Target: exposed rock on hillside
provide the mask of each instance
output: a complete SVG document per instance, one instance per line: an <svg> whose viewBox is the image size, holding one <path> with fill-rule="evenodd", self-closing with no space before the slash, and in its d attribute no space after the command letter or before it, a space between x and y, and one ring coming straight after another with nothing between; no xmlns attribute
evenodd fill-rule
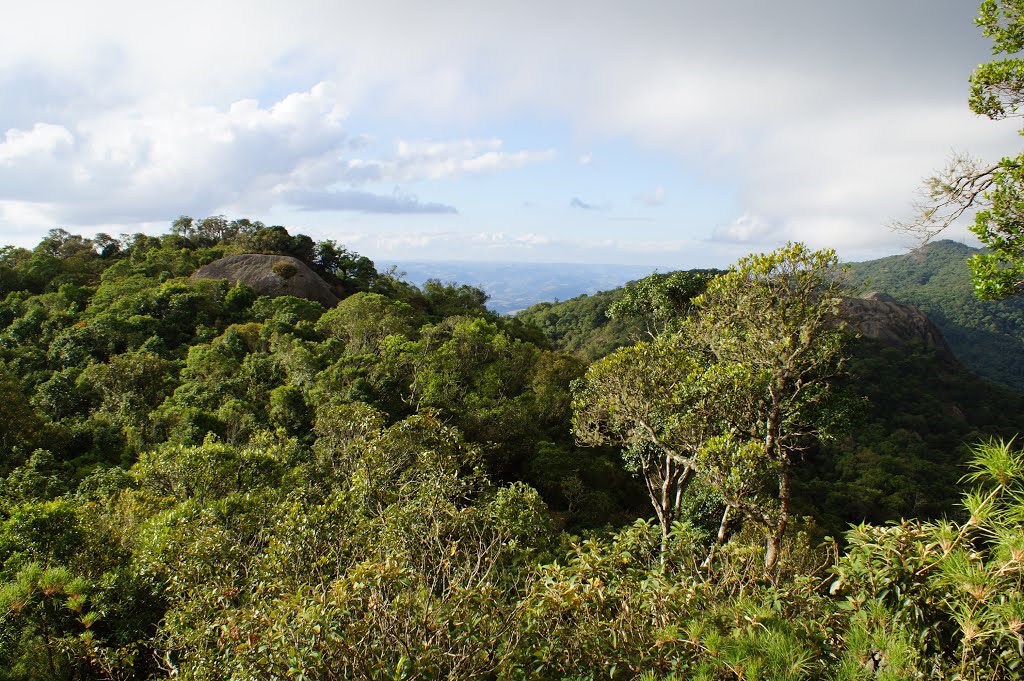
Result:
<svg viewBox="0 0 1024 681"><path fill-rule="evenodd" d="M200 268L192 275L192 279L224 279L234 282L242 281L254 289L259 295L276 296L289 295L309 299L320 303L327 307L334 307L340 300L325 282L303 262L293 257L277 255L245 254L230 256L213 262Z"/></svg>
<svg viewBox="0 0 1024 681"><path fill-rule="evenodd" d="M975 294L966 260L982 251L953 241L943 240L932 242L909 253L860 263L850 263L842 281L857 292L883 291L899 302L914 305L930 318L940 330L956 357L973 371L990 381L1003 384L1024 395L1024 296L998 301L981 301Z"/></svg>
<svg viewBox="0 0 1024 681"><path fill-rule="evenodd" d="M840 308L840 315L850 329L859 333L865 337L876 339L889 345L900 346L910 343L921 343L928 347L934 348L951 357L952 353L939 329L921 312L915 307L897 302L890 297L882 293L873 292L857 298L848 298L843 301Z"/></svg>

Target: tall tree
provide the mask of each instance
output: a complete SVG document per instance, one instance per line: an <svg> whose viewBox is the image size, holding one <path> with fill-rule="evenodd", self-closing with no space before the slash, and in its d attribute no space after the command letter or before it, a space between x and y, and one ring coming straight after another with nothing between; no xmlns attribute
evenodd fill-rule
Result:
<svg viewBox="0 0 1024 681"><path fill-rule="evenodd" d="M829 436L837 419L830 395L831 381L842 365L842 332L836 317L840 300L832 272L838 262L834 251L812 251L797 243L770 253L743 258L725 274L710 281L704 293L692 299L692 314L670 325L677 330L659 335L653 342L622 349L595 363L576 388L574 428L578 438L588 444L619 444L644 479L664 535L678 516L681 495L690 479L700 477L722 496L726 509L718 536L722 541L733 511L765 528L767 569L775 566L791 511L791 469L799 453L816 438Z"/></svg>
<svg viewBox="0 0 1024 681"><path fill-rule="evenodd" d="M747 422L720 434L704 451L720 461L754 464L754 469L768 467L777 479L777 497L772 503L736 504L749 517L765 526L767 539L765 561L768 568L774 567L791 511L791 468L798 454L814 440L829 437L835 431L839 414L831 395L831 382L841 369L843 333L837 317L841 297L833 274L839 260L833 250L812 251L802 244L790 244L771 253L744 257L724 275L710 282L705 292L693 300L696 312L684 330L685 337L711 355L714 362L739 377L739 381L722 383L748 392L756 400L745 418Z"/></svg>
<svg viewBox="0 0 1024 681"><path fill-rule="evenodd" d="M612 444L622 447L627 466L642 478L661 529L663 549L673 523L678 520L683 495L695 471L695 455L703 440L701 434L688 431L683 425L681 416L693 413L694 403L687 399L686 380L701 369L694 358L667 339L656 339L618 350L591 365L585 377L575 385L573 429L580 443L592 446Z"/></svg>
<svg viewBox="0 0 1024 681"><path fill-rule="evenodd" d="M654 337L664 332L675 330L679 324L691 311L692 299L704 290L709 281L724 271L720 270L698 270L679 271L666 274L656 273L638 281L626 284L620 298L608 308L608 315L613 318L635 318L643 324L648 335Z"/></svg>

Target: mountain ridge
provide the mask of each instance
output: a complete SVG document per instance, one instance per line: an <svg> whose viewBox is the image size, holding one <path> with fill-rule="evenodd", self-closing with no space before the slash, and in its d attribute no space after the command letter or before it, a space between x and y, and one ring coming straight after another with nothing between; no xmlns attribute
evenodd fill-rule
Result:
<svg viewBox="0 0 1024 681"><path fill-rule="evenodd" d="M982 251L957 242L944 240L930 243L909 253L873 260L846 264L842 277L852 297L862 297L872 292L884 294L894 302L915 307L942 333L943 343L961 363L987 381L1024 393L1024 298L983 302L975 296L966 262L967 258ZM583 294L560 302L542 301L516 314L519 319L537 324L555 346L593 360L627 342L642 330L625 320L611 320L607 314L608 308L620 297L623 287L619 286L592 294Z"/></svg>
<svg viewBox="0 0 1024 681"><path fill-rule="evenodd" d="M906 254L849 264L844 275L847 285L858 294L880 290L898 302L914 305L936 325L959 361L983 378L1011 388L1018 392L1024 392L1024 298L1020 297L999 301L982 301L975 295L966 259L983 251L952 240L941 240L926 244Z"/></svg>

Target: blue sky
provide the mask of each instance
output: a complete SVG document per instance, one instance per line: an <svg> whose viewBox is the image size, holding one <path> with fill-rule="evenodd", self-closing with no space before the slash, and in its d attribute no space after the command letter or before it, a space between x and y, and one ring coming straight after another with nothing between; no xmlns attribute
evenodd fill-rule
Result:
<svg viewBox="0 0 1024 681"><path fill-rule="evenodd" d="M38 2L6 7L0 36L0 242L32 247L52 226L84 234L161 233L178 215L248 217L342 243L377 260L457 259L648 264L672 268L726 264L744 254L800 239L853 260L897 253L912 245L885 224L907 213L919 181L957 151L990 158L1014 152L1019 140L1013 126L977 119L966 107L967 76L990 50L971 22L976 8L963 0L764 1L531 2L191 2L157 4L100 0L92 3ZM962 227L947 234L970 241Z"/></svg>

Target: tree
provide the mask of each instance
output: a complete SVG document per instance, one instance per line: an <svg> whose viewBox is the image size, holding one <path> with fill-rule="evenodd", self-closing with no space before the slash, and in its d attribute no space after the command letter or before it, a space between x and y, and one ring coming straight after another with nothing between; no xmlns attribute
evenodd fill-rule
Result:
<svg viewBox="0 0 1024 681"><path fill-rule="evenodd" d="M923 182L920 200L914 206L916 215L910 219L892 223L894 229L919 236L924 242L933 238L971 210L977 210L971 230L988 249L988 253L972 256L968 261L977 295L985 299L999 299L1024 292L1024 152L992 163L983 162L962 154L955 155L946 167ZM1010 56L1024 51L1024 0L983 0L975 23L982 28L982 33L993 40L993 55L1008 55L978 66L970 78L969 106L975 113L996 120L1021 116L1021 108L1024 103L1024 58Z"/></svg>
<svg viewBox="0 0 1024 681"><path fill-rule="evenodd" d="M843 332L837 318L841 298L833 274L839 260L833 250L811 251L801 244L790 244L771 253L744 257L724 275L710 282L705 292L693 300L696 312L683 331L688 340L709 354L730 378L722 383L729 390L737 389L753 398L749 411L705 448L705 453L725 462L752 464L752 473L770 469L777 480L777 498L769 503L762 497L752 504L749 498L733 504L747 516L766 527L766 568L774 567L791 512L791 469L799 453L815 440L831 437L838 428L839 411L831 393L831 384L843 365Z"/></svg>
<svg viewBox="0 0 1024 681"><path fill-rule="evenodd" d="M831 381L842 365L842 333L836 318L840 299L831 273L838 261L833 251L811 251L801 244L791 244L769 254L748 256L708 284L703 294L692 299L692 314L668 325L678 330L658 335L654 341L619 350L593 365L576 389L574 427L578 438L586 444L619 444L645 481L665 538L678 515L682 494L691 477L699 477L720 494L726 508L719 529L719 543L725 539L732 510L764 528L766 536L765 564L769 569L775 566L792 507L790 470L798 455L814 438L830 436L837 415L830 398Z"/></svg>
<svg viewBox="0 0 1024 681"><path fill-rule="evenodd" d="M613 318L631 317L642 321L649 336L653 337L663 332L671 330L690 312L692 299L704 290L710 280L723 272L719 270L703 270L699 269L662 274L656 273L641 280L625 286L621 297L608 308L608 315Z"/></svg>
<svg viewBox="0 0 1024 681"><path fill-rule="evenodd" d="M894 662L903 657L905 669L897 673L900 678L1019 679L1021 652L1024 647L1024 561L1024 534L1021 523L1024 512L1024 453L1010 442L990 440L971 447L970 473L963 479L973 484L961 497L966 516L961 522L947 519L926 523L913 519L881 527L859 525L847 533L849 547L836 566L832 593L842 597L852 625L847 636L846 666L863 668L865 657Z"/></svg>
<svg viewBox="0 0 1024 681"><path fill-rule="evenodd" d="M700 371L699 361L665 338L620 349L591 366L583 379L575 384L573 430L580 443L592 446L615 444L623 448L627 466L642 477L661 529L663 548L674 522L678 520L682 496L696 469L695 455L703 443L705 433L691 431L683 426L683 418L694 413L695 403L686 392L687 379Z"/></svg>
<svg viewBox="0 0 1024 681"><path fill-rule="evenodd" d="M489 316L485 304L489 296L481 289L467 285L457 285L453 283L444 283L437 279L429 279L423 284L422 293L426 300L432 320L438 321L453 316Z"/></svg>
<svg viewBox="0 0 1024 681"><path fill-rule="evenodd" d="M0 459L5 463L0 465L0 470L6 471L8 466L21 459L29 452L42 425L38 416L33 410L15 373L9 369L5 363L0 362L0 401L4 406L4 416L0 421Z"/></svg>
<svg viewBox="0 0 1024 681"><path fill-rule="evenodd" d="M149 352L135 352L113 356L108 364L90 364L84 372L84 380L95 386L103 400L97 411L110 416L114 422L126 428L133 428L142 435L149 425L149 415L175 387L176 363Z"/></svg>
<svg viewBox="0 0 1024 681"><path fill-rule="evenodd" d="M100 617L100 612L86 608L89 583L62 566L45 566L32 562L23 567L12 580L0 583L0 612L9 633L0 638L0 657L11 678L38 678L65 679L84 678L87 667L83 653L95 639L89 630Z"/></svg>
<svg viewBox="0 0 1024 681"><path fill-rule="evenodd" d="M378 274L372 260L338 244L333 240L325 240L316 243L313 254L312 265L320 274L329 280L336 279L346 294L369 290L377 279Z"/></svg>
<svg viewBox="0 0 1024 681"><path fill-rule="evenodd" d="M384 339L392 335L401 335L409 338L415 335L419 320L415 310L407 304L375 293L360 292L345 299L335 307L322 315L315 326L321 333L344 342L350 354L377 353Z"/></svg>

